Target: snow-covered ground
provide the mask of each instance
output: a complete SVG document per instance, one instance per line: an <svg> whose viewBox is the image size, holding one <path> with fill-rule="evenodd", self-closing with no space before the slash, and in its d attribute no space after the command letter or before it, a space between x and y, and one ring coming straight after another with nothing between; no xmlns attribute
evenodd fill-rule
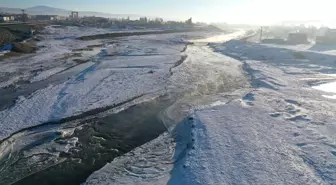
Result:
<svg viewBox="0 0 336 185"><path fill-rule="evenodd" d="M210 61L224 62L228 69L217 66L218 72L223 74L230 72L236 74L231 78L249 78L250 86L239 85L228 91L219 94L214 92L203 106L196 106L195 100L188 96L183 99L194 101L184 101L184 106L173 106L177 112L181 111L190 114L171 132L165 133L158 138L113 161L100 170L92 174L87 180L87 185L106 184L241 184L327 184L331 185L336 184L336 126L335 122L336 100L328 98L335 95L335 66L336 57L332 51L314 51L301 47L277 47L233 40L225 43L209 44L216 53L207 52L207 57L202 59L200 48L191 48L186 52L198 51L190 56L201 58L197 63L191 64L196 58L187 59L185 63L173 70L180 70L190 63L193 69L197 67L198 62L208 66ZM207 78L207 70L196 73L195 81ZM192 84L185 75L180 75L182 80Z"/></svg>
<svg viewBox="0 0 336 185"><path fill-rule="evenodd" d="M65 40L82 36L92 35L99 34L103 34L112 32L112 30L108 29L99 28L89 27L84 27L70 26L66 26L50 25L52 26L48 26L41 32L44 34L46 34L50 36L48 37L56 38L59 40Z"/></svg>
<svg viewBox="0 0 336 185"><path fill-rule="evenodd" d="M84 27L72 26L68 26L50 25L52 26L47 26L42 32L42 33L52 35L50 36L59 40L69 39L78 37L85 36L100 34L112 33L123 32L140 32L145 31L143 32L150 31L161 31L164 29L144 29L140 30L134 29L122 29L104 28Z"/></svg>
<svg viewBox="0 0 336 185"><path fill-rule="evenodd" d="M85 112L91 110L123 102L135 97L152 98L166 93L178 96L178 100L159 115L169 130L156 139L112 161L89 177L85 185L106 184L237 184L241 185L254 184L336 184L336 126L335 122L336 100L336 67L336 53L332 46L328 47L306 45L288 46L263 45L235 40L223 42L243 35L244 31L198 40L194 38L204 38L204 33L185 33L128 37L115 40L76 41L72 38L98 31L81 28L61 28L49 27L46 31L45 40L38 42L41 48L37 54L5 63L1 67L3 76L11 76L3 81L4 86L21 79L37 82L47 80L56 73L69 73L69 79L36 91L28 97L19 97L13 106L0 112L1 127L0 140L21 129ZM80 65L72 63L74 58L88 61ZM77 50L93 46L93 51ZM82 54L74 56L67 56L74 51ZM40 70L34 71L42 64L47 65ZM188 38L194 42L186 47ZM103 34L106 29L98 32Z"/></svg>
<svg viewBox="0 0 336 185"><path fill-rule="evenodd" d="M76 40L77 37L91 35L119 32L133 32L135 31L119 30L119 31L108 29L84 27L66 26L47 26L36 38L41 41L36 42L38 49L36 53L13 58L0 61L0 88L8 87L13 84L16 84L21 81L35 82L47 79L49 77L62 71L75 66L84 61L90 60L97 55L100 51L110 41L99 40L85 41ZM142 30L146 32L151 30Z"/></svg>
<svg viewBox="0 0 336 185"><path fill-rule="evenodd" d="M97 40L84 42L73 39L55 40L62 32L63 28L58 28L46 27L44 35L38 35L38 38L42 41L37 41L36 46L37 44L38 49L36 53L24 55L23 56L7 59L0 62L0 88L6 87L10 85L15 84L20 81L27 81L34 82L43 80L61 71L79 65L74 59L89 60L100 52L100 49L96 49L92 47L92 51L85 50L81 51L76 51L76 50L92 46L94 46L101 48L102 42ZM56 34L47 34L50 30L54 30ZM89 34L92 30L88 29ZM84 34L84 32L77 32Z"/></svg>
<svg viewBox="0 0 336 185"><path fill-rule="evenodd" d="M336 93L336 82L332 82L330 83L323 84L316 86L312 87L316 89L319 90L324 91L330 93ZM336 95L322 95L325 97L333 99L336 99Z"/></svg>
<svg viewBox="0 0 336 185"><path fill-rule="evenodd" d="M207 46L203 44L199 45L189 45L187 49L183 54L188 56L182 64L172 70L173 75L171 76L169 85L167 89L171 94L184 94L183 98L173 104L162 113L161 118L168 128L174 129L175 125L195 110L216 105L220 105L239 97L246 92L245 88L249 87L248 80L243 74L242 65L239 61L223 55L215 53ZM87 184L167 184L170 178L169 173L174 167L174 153L176 144L170 134L166 133L157 139L138 148L122 157L118 158L100 170L92 174L88 179ZM185 127L184 123L178 130L177 134L181 134L180 143L178 143L183 147L177 151L183 153L185 145L189 142L188 138L183 138L190 136L189 129ZM231 39L230 34L226 39Z"/></svg>
<svg viewBox="0 0 336 185"><path fill-rule="evenodd" d="M45 35L41 35L44 39L36 44L41 47L36 54L7 60L2 62L1 71L4 76L9 76L17 80L27 80L33 83L45 80L47 85L50 77L56 74L64 76L64 80L55 84L51 83L48 87L35 91L27 97L20 97L10 108L0 111L1 128L0 140L15 132L28 127L35 126L48 121L55 121L91 110L120 103L133 98L150 94L154 97L160 95L171 82L167 79L171 76L171 69L184 57L182 52L188 43L186 39L204 37L212 33L204 33L198 32L125 37L125 38L85 41L75 40L68 34L85 34L96 33L94 28L64 28L46 27ZM16 81L8 78L3 84L8 85ZM80 59L86 62L77 64L74 59ZM55 39L60 36L66 39Z"/></svg>
<svg viewBox="0 0 336 185"><path fill-rule="evenodd" d="M221 34L210 37L204 38L205 39L200 39L190 40L191 42L204 43L210 43L208 42L214 43L218 43L225 42L232 39L236 39L245 35L246 34L246 30L238 30L230 34Z"/></svg>
<svg viewBox="0 0 336 185"><path fill-rule="evenodd" d="M51 76L87 61L91 60L103 49L112 43L110 42L118 43L120 39L106 39L86 41L76 40L77 37L91 35L119 32L135 32L131 30L116 30L97 28L78 27L68 26L47 26L42 32L41 34L37 35L36 39L41 41L35 41L38 48L36 53L24 55L19 57L11 58L0 61L0 89L13 85L19 86L21 82L30 82L32 83L44 80ZM191 38L203 38L209 35L213 35L213 33L205 33L196 32L190 33L171 34L170 38L177 37L186 39ZM158 39L164 39L165 36L158 36ZM152 30L141 30L136 32L147 31L154 31Z"/></svg>
<svg viewBox="0 0 336 185"><path fill-rule="evenodd" d="M336 101L320 96L325 93L313 90L314 85L336 80L332 74L335 74L335 55L330 55L331 51L319 52L309 50L281 48L267 46L250 43L246 44L239 41L232 41L225 44L213 45L214 50L234 57L244 62L245 70L250 73L254 90L242 99L242 104L253 109L260 109L269 115L267 119L271 118L270 125L278 122L279 128L274 127L279 133L277 134L293 153L292 156L300 159L301 166L313 172L314 176L312 179L319 179L322 184L336 184L336 160L335 155L336 143L335 131L336 133L335 116ZM310 184L320 184L318 183L310 180ZM292 169L287 167L288 170Z"/></svg>

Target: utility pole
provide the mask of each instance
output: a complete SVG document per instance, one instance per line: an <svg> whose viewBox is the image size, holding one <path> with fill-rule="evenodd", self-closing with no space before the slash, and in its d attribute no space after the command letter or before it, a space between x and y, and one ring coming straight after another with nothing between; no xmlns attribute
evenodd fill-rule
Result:
<svg viewBox="0 0 336 185"><path fill-rule="evenodd" d="M25 22L25 10L24 9L20 10L22 11L22 21Z"/></svg>

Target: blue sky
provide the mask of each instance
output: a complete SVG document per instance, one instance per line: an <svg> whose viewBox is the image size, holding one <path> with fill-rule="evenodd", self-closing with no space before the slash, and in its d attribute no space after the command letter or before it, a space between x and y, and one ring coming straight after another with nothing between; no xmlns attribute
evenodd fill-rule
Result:
<svg viewBox="0 0 336 185"><path fill-rule="evenodd" d="M182 19L186 19L191 16L195 17L198 16L202 19L207 19L214 16L220 12L225 10L234 5L238 3L238 1L242 2L246 0L175 0L0 0L0 6L9 7L14 7L25 8L34 6L39 5L45 5L60 8L80 11L84 10L91 11L96 11L109 13L124 14L136 14L152 16L160 16L164 17ZM211 12L208 10L212 10Z"/></svg>
<svg viewBox="0 0 336 185"><path fill-rule="evenodd" d="M333 0L250 0L0 0L0 6L24 8L40 5L44 5L71 10L84 11L82 10L121 14L136 14L150 16L159 16L168 19L176 19L183 20L192 17L197 21L214 22L249 23L263 24L285 20L328 20L333 19L330 12L334 12L333 8L336 4Z"/></svg>

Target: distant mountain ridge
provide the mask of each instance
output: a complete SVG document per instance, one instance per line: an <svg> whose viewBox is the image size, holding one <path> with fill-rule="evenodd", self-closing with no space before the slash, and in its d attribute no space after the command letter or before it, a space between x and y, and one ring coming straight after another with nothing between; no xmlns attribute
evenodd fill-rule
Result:
<svg viewBox="0 0 336 185"><path fill-rule="evenodd" d="M58 8L51 7L47 6L39 5L40 6L36 6L24 9L25 10L27 14L34 15L52 15L69 16L72 11ZM132 18L136 18L140 17L139 15L131 14L114 14L97 12L85 11L77 11L79 12L79 16L91 16L102 17L117 18L128 17ZM0 7L0 13L8 13L17 14L22 13L22 9L18 8L17 8Z"/></svg>

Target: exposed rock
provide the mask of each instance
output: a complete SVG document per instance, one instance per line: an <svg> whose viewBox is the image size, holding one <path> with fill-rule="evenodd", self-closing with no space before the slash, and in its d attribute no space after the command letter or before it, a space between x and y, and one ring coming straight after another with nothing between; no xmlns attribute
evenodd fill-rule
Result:
<svg viewBox="0 0 336 185"><path fill-rule="evenodd" d="M30 43L13 43L13 46L12 51L18 52L21 53L32 53L36 51L36 47L34 46Z"/></svg>

